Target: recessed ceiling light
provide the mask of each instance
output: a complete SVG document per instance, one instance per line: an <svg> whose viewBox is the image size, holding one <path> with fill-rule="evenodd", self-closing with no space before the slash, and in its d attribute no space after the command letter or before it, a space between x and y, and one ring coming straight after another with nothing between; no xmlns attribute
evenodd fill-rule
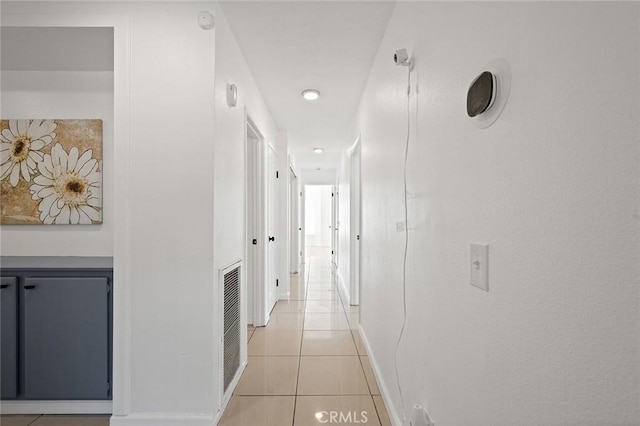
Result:
<svg viewBox="0 0 640 426"><path fill-rule="evenodd" d="M323 148L321 147L317 147L313 149L313 152L319 154L323 152Z"/></svg>
<svg viewBox="0 0 640 426"><path fill-rule="evenodd" d="M320 94L319 90L313 89L307 89L301 92L304 99L309 100L316 100L319 98Z"/></svg>

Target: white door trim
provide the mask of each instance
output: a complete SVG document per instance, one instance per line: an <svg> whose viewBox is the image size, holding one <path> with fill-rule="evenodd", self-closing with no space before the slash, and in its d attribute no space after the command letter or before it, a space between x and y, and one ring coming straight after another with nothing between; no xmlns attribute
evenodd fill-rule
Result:
<svg viewBox="0 0 640 426"><path fill-rule="evenodd" d="M280 220L282 215L280 210L282 206L279 181L279 159L277 151L273 145L270 143L266 155L266 170L265 179L267 199L266 201L267 211L267 218L265 236L267 243L266 261L267 267L266 290L266 303L267 321L273 308L279 297L280 263L281 249L284 238L280 233L281 229ZM282 279L284 285L285 280Z"/></svg>
<svg viewBox="0 0 640 426"><path fill-rule="evenodd" d="M245 174L246 180L245 185L247 189L245 196L245 233L247 268L247 293L251 293L252 297L247 305L248 317L252 319L252 323L256 326L263 326L267 323L269 313L266 308L267 302L267 265L266 261L267 245L266 237L267 233L267 208L266 156L267 152L265 138L245 111L245 150ZM248 133L252 133L258 142L254 147ZM257 244L253 245L253 239L257 239ZM249 164L250 160L254 164Z"/></svg>
<svg viewBox="0 0 640 426"><path fill-rule="evenodd" d="M300 226L299 221L299 202L300 198L298 195L298 177L292 164L290 162L289 167L289 173L288 210L288 225L289 232L288 239L289 243L288 246L289 272L296 275L299 271L299 231Z"/></svg>

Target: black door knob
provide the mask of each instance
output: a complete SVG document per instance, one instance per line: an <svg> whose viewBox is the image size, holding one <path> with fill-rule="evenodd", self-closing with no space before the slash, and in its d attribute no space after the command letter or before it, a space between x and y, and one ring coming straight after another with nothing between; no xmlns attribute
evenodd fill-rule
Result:
<svg viewBox="0 0 640 426"><path fill-rule="evenodd" d="M269 237L269 241L275 241L275 237L271 236Z"/></svg>
<svg viewBox="0 0 640 426"><path fill-rule="evenodd" d="M35 288L37 286L33 285L25 285L24 288L26 290L30 290Z"/></svg>

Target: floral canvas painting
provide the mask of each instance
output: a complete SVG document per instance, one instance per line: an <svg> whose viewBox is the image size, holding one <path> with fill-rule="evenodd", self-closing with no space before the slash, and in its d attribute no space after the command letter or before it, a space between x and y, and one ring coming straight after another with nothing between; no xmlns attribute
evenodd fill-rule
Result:
<svg viewBox="0 0 640 426"><path fill-rule="evenodd" d="M83 120L26 119L22 120L0 120L0 224L102 224L102 120L95 119Z"/></svg>

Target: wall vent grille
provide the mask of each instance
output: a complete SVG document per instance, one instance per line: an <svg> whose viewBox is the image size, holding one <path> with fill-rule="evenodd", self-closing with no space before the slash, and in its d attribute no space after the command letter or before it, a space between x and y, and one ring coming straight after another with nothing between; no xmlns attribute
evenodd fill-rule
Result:
<svg viewBox="0 0 640 426"><path fill-rule="evenodd" d="M240 300L241 268L239 264L229 270L223 271L223 378L223 391L226 392L230 384L233 380L240 366L240 349L241 331L240 324L241 320L240 315Z"/></svg>

